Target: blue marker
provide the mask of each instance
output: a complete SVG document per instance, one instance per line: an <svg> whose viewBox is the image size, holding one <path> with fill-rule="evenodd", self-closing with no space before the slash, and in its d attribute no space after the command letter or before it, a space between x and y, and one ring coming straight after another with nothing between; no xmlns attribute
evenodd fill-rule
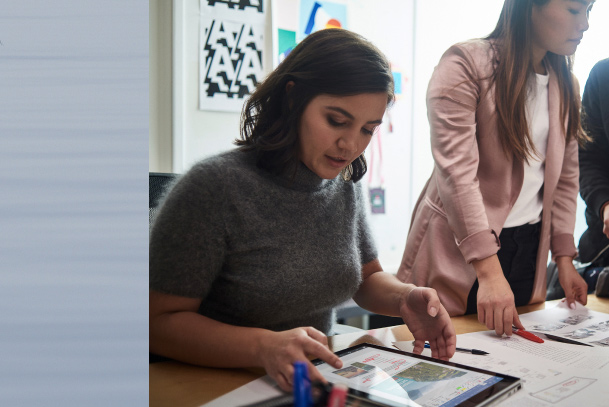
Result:
<svg viewBox="0 0 609 407"><path fill-rule="evenodd" d="M311 384L308 373L308 367L306 362L298 361L294 363L293 391L294 401L294 407L308 407L312 406Z"/></svg>

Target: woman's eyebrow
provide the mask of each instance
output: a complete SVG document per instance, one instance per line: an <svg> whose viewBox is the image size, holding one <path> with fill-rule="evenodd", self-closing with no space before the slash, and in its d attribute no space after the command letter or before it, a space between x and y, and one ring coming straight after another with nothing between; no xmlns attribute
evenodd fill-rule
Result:
<svg viewBox="0 0 609 407"><path fill-rule="evenodd" d="M567 0L569 1L582 4L583 5L587 7L590 5L594 4L595 0L590 1L586 0Z"/></svg>
<svg viewBox="0 0 609 407"><path fill-rule="evenodd" d="M333 106L326 106L325 108L329 110L335 111L342 114L343 115L352 120L355 120L354 116L345 110L339 107ZM375 120L369 121L366 123L373 124L379 124L383 122L380 118L379 120Z"/></svg>

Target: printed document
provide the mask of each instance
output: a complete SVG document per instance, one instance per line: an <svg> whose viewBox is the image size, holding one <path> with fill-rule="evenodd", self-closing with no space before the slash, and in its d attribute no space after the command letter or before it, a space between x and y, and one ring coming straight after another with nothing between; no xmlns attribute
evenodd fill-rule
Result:
<svg viewBox="0 0 609 407"><path fill-rule="evenodd" d="M552 335L569 340L578 342L598 347L609 347L609 314L590 310L576 301L576 307L574 310L569 308L564 300L555 307L520 315L520 320L527 330L537 333Z"/></svg>
<svg viewBox="0 0 609 407"><path fill-rule="evenodd" d="M609 399L609 349L589 347L547 340L541 344L530 341L516 335L499 337L492 331L457 335L457 346L462 348L477 349L489 352L489 355L474 355L470 353L456 352L451 361L518 377L523 380L523 389L498 405L513 407L567 407L576 406L597 407L606 406ZM393 343L398 349L412 352L413 346L411 341ZM431 356L430 350L426 348L422 354Z"/></svg>

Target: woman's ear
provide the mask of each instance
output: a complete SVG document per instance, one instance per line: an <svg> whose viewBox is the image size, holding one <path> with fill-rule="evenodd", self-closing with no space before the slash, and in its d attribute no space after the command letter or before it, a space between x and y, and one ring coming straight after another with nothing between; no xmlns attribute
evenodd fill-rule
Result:
<svg viewBox="0 0 609 407"><path fill-rule="evenodd" d="M294 87L295 83L294 81L288 81L286 84L286 94L290 95L289 94L292 88Z"/></svg>
<svg viewBox="0 0 609 407"><path fill-rule="evenodd" d="M290 110L291 108L292 110L293 103L292 99L290 96L291 91L293 88L295 84L295 82L293 81L288 81L286 84L285 91L286 89L286 94Z"/></svg>

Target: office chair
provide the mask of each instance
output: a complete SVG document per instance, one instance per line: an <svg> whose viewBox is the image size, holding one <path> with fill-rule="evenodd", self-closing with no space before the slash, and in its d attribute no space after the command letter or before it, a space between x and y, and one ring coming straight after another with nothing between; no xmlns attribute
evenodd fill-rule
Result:
<svg viewBox="0 0 609 407"><path fill-rule="evenodd" d="M163 173L149 172L149 227L151 227L157 212L160 201L167 189L179 176L179 174L169 173ZM149 352L149 363L153 363L170 360L171 359L158 355Z"/></svg>
<svg viewBox="0 0 609 407"><path fill-rule="evenodd" d="M151 226L156 215L160 201L167 189L179 176L179 174L171 173L167 173L149 172L149 226Z"/></svg>

